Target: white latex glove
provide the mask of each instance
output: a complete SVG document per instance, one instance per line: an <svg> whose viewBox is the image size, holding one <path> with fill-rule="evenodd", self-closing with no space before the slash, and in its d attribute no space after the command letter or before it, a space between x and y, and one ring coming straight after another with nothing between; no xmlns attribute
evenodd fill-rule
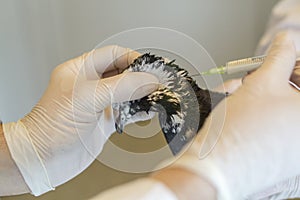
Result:
<svg viewBox="0 0 300 200"><path fill-rule="evenodd" d="M168 189L165 185L153 179L147 178L141 178L143 179L138 179L133 181L113 188L105 191L95 196L88 200L159 200L157 199L166 200L178 200L174 193Z"/></svg>
<svg viewBox="0 0 300 200"><path fill-rule="evenodd" d="M290 36L293 38L295 44L298 57L300 57L300 0L282 0L277 3L274 7L271 14L268 25L265 32L260 41L257 47L256 52L257 55L264 55L269 48L272 41L276 34L283 31L288 31ZM300 62L298 62L291 77L291 81L298 85L300 88Z"/></svg>
<svg viewBox="0 0 300 200"><path fill-rule="evenodd" d="M299 0L280 0L274 7L271 13L269 21L264 34L261 38L259 43L257 47L256 54L258 55L262 55L267 52L268 47L269 48L272 41L275 36L280 32L284 31L288 31L292 38L293 37L296 48L296 51L300 53L300 4Z"/></svg>
<svg viewBox="0 0 300 200"><path fill-rule="evenodd" d="M116 75L120 69L127 67L139 54L128 49L115 46L108 46L83 55L60 65L53 71L49 85L45 93L41 99L31 112L22 119L17 122L3 124L4 134L9 147L11 154L32 194L36 195L40 195L69 180L87 168L101 151L105 142L115 130L111 104L117 102L141 98L156 89L157 78L150 74L133 72ZM104 78L108 76L112 77Z"/></svg>
<svg viewBox="0 0 300 200"><path fill-rule="evenodd" d="M264 198L277 199L300 197L299 179L300 171L300 140L299 127L300 105L300 93L289 85L288 81L295 65L295 49L292 42L283 34L277 37L263 66L248 76L238 90L219 104L213 111L196 139L191 146L175 163L173 167L179 167L191 171L208 180L217 190L219 199L260 199Z"/></svg>

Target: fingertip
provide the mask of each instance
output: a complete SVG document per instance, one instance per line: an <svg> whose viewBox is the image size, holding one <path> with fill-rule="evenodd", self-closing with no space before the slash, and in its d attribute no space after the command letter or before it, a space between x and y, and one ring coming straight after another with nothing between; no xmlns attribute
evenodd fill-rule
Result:
<svg viewBox="0 0 300 200"><path fill-rule="evenodd" d="M158 77L150 73L144 72L131 72L131 75L136 77L144 81L155 84L157 84L155 85L159 84L159 80Z"/></svg>
<svg viewBox="0 0 300 200"><path fill-rule="evenodd" d="M130 100L138 99L143 97L158 89L159 83L159 81L157 77L154 75L149 73L143 72L130 72L132 73L127 73L129 81L128 81L131 85L132 87L129 89L133 91L135 91L134 92L130 98Z"/></svg>
<svg viewBox="0 0 300 200"><path fill-rule="evenodd" d="M121 71L126 68L141 54L131 49L115 45L110 45L100 48L94 49L91 51L87 53L82 56L79 64L84 66L85 67L85 71L90 74L97 74L97 78L103 75L103 73L115 70L117 71Z"/></svg>
<svg viewBox="0 0 300 200"><path fill-rule="evenodd" d="M115 45L111 48L113 48L113 52L114 68L120 69L124 69L128 67L128 65L132 63L135 59L141 55L140 53L129 48L122 47L120 46Z"/></svg>
<svg viewBox="0 0 300 200"><path fill-rule="evenodd" d="M122 102L132 100L139 99L149 94L154 91L158 88L159 82L157 77L149 73L141 72L126 72L128 73L123 73L112 77L103 79L101 80L101 84L105 84L110 90L112 93L113 99L113 103L118 102Z"/></svg>
<svg viewBox="0 0 300 200"><path fill-rule="evenodd" d="M134 60L140 56L141 56L141 53L138 52L129 48L127 48L127 66L134 62Z"/></svg>

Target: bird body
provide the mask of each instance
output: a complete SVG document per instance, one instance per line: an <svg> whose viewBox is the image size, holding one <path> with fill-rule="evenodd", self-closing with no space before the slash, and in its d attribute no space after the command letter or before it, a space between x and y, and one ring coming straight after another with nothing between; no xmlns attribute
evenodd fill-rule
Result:
<svg viewBox="0 0 300 200"><path fill-rule="evenodd" d="M162 131L173 154L176 155L197 133L214 106L222 100L227 95L220 93L214 92L198 87L195 80L191 78L186 70L181 68L173 61L167 62L161 57L160 57L146 53L137 58L126 70L134 72L147 72L156 76L160 83L158 89L149 95L137 100L113 104L113 108L118 113L115 119L116 132L122 133L125 124L135 115L142 112L149 114L149 112L154 112L158 113L159 121Z"/></svg>

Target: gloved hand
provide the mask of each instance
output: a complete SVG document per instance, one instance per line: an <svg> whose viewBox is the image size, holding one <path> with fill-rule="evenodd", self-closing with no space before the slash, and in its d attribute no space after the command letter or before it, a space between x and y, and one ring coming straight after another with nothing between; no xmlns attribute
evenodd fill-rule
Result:
<svg viewBox="0 0 300 200"><path fill-rule="evenodd" d="M115 102L119 102L141 98L156 89L157 78L150 74L139 72L130 72L117 75L119 70L121 70L128 66L139 54L128 49L116 46L108 46L83 55L60 65L53 71L49 85L44 95L31 112L22 119L17 122L3 124L4 134L12 156L27 184L31 191L35 195L39 195L48 191L72 178L88 167L91 163L101 151L104 144L109 137L115 130L111 104ZM145 120L149 116L145 116ZM140 118L138 120L144 120Z"/></svg>
<svg viewBox="0 0 300 200"><path fill-rule="evenodd" d="M298 0L280 0L274 7L272 11L270 16L269 21L264 34L261 38L256 50L256 55L262 55L266 53L270 46L271 41L276 34L282 31L288 31L290 36L293 38L298 56L299 58L300 54L300 4ZM298 85L300 88L300 62L298 62L291 77L291 81Z"/></svg>
<svg viewBox="0 0 300 200"><path fill-rule="evenodd" d="M295 65L295 48L291 40L284 34L276 38L265 62L262 67L245 78L242 86L233 94L220 103L213 111L196 139L188 150L171 166L196 173L214 186L218 193L219 199L259 199L264 198L279 199L300 197L299 179L300 171L300 144L299 124L300 108L300 93L289 85L288 81Z"/></svg>
<svg viewBox="0 0 300 200"><path fill-rule="evenodd" d="M256 53L258 55L262 55L267 52L269 48L273 38L275 37L277 33L284 31L288 31L292 38L293 37L297 52L300 53L300 36L299 38L300 30L300 5L298 0L280 0L273 8L265 31L259 42L257 46Z"/></svg>

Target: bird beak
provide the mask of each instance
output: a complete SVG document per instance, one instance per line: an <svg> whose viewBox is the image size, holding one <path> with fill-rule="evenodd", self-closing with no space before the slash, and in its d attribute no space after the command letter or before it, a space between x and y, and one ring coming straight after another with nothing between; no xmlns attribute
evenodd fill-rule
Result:
<svg viewBox="0 0 300 200"><path fill-rule="evenodd" d="M115 128L117 133L122 134L123 133L124 125L120 123L116 122L115 123Z"/></svg>

